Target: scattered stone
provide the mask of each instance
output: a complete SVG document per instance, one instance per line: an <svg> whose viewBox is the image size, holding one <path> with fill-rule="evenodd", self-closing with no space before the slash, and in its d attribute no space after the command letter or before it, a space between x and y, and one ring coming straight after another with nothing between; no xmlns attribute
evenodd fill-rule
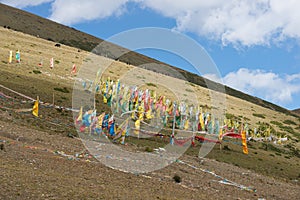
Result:
<svg viewBox="0 0 300 200"><path fill-rule="evenodd" d="M5 151L5 147L4 144L0 144L0 150Z"/></svg>

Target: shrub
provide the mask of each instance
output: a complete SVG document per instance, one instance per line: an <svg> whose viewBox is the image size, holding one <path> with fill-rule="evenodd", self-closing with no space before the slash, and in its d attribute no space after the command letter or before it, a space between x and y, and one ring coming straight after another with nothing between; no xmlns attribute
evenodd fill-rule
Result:
<svg viewBox="0 0 300 200"><path fill-rule="evenodd" d="M54 88L54 90L65 93L69 93L69 90L65 87L63 88Z"/></svg>
<svg viewBox="0 0 300 200"><path fill-rule="evenodd" d="M281 123L277 121L270 121L270 123L278 126L282 126L282 123Z"/></svg>
<svg viewBox="0 0 300 200"><path fill-rule="evenodd" d="M294 121L290 120L285 120L282 122L288 125L297 125Z"/></svg>
<svg viewBox="0 0 300 200"><path fill-rule="evenodd" d="M193 90L186 88L188 89L184 89L188 92L193 92Z"/></svg>
<svg viewBox="0 0 300 200"><path fill-rule="evenodd" d="M153 149L152 148L147 146L145 149L146 152L153 152Z"/></svg>
<svg viewBox="0 0 300 200"><path fill-rule="evenodd" d="M36 74L41 74L41 71L39 70L33 70L33 73Z"/></svg>
<svg viewBox="0 0 300 200"><path fill-rule="evenodd" d="M292 127L288 126L284 126L282 125L278 127L283 131L293 134L295 133Z"/></svg>
<svg viewBox="0 0 300 200"><path fill-rule="evenodd" d="M180 183L181 181L181 177L177 175L174 175L173 179L176 183Z"/></svg>
<svg viewBox="0 0 300 200"><path fill-rule="evenodd" d="M157 87L157 85L153 83L149 83L151 82L145 84L148 86Z"/></svg>
<svg viewBox="0 0 300 200"><path fill-rule="evenodd" d="M251 114L256 117L257 117L265 119L265 115L256 113Z"/></svg>

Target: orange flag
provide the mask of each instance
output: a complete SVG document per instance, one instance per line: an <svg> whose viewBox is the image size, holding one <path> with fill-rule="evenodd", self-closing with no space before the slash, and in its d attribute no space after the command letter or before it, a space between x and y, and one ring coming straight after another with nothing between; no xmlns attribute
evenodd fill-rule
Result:
<svg viewBox="0 0 300 200"><path fill-rule="evenodd" d="M244 154L248 154L248 151L246 137L246 131L243 130L241 134L242 140L243 152Z"/></svg>

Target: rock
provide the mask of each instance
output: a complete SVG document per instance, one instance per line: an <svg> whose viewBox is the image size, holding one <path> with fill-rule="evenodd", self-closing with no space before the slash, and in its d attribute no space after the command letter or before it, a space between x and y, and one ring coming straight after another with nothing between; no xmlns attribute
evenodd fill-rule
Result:
<svg viewBox="0 0 300 200"><path fill-rule="evenodd" d="M4 144L0 144L0 150L5 151L5 147Z"/></svg>

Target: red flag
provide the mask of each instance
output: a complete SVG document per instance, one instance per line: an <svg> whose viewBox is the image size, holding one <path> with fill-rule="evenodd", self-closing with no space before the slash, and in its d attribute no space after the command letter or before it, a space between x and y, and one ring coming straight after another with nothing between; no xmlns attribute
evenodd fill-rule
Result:
<svg viewBox="0 0 300 200"><path fill-rule="evenodd" d="M76 66L77 65L73 64L71 74L76 74L76 70L77 72L76 67Z"/></svg>

